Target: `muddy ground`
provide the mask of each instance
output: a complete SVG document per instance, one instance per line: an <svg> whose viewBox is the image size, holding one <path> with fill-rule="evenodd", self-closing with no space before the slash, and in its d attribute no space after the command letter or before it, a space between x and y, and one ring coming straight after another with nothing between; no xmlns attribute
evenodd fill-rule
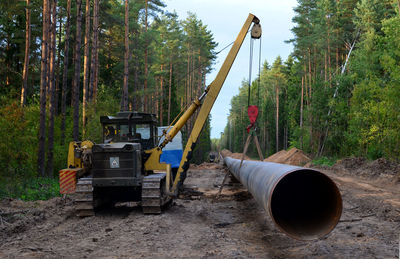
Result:
<svg viewBox="0 0 400 259"><path fill-rule="evenodd" d="M224 177L225 169L215 164L206 164L192 168L185 183L187 192L161 215L143 215L139 206L123 206L99 211L95 217L81 219L74 216L72 202L68 198L65 203L60 197L48 201L26 202L15 200L4 200L0 202L0 258L9 257L24 258L89 258L102 257L123 258L127 257L138 258L289 258L397 258L399 254L400 230L400 185L398 169L383 165L388 170L375 169L371 171L372 175L363 174L357 171L360 166L351 167L356 161L344 161L331 168L321 169L336 182L342 193L344 209L341 219L335 230L323 239L305 242L292 239L278 231L264 211L257 205L251 195L238 184L231 184L225 188L220 199L216 200L215 195ZM374 170L381 170L383 173L373 174Z"/></svg>

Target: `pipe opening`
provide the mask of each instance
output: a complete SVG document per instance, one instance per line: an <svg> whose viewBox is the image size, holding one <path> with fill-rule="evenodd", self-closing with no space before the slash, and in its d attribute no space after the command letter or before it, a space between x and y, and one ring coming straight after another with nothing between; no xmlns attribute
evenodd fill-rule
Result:
<svg viewBox="0 0 400 259"><path fill-rule="evenodd" d="M335 183L327 176L319 172L306 169L292 172L286 175L278 182L273 191L271 199L270 213L275 223L285 232L291 236L298 239L308 240L321 237L332 231L337 224L340 218L342 209L342 202L340 193Z"/></svg>

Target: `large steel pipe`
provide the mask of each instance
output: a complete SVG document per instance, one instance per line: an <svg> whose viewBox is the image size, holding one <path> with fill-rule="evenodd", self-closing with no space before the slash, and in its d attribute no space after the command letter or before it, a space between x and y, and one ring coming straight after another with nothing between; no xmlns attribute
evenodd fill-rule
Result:
<svg viewBox="0 0 400 259"><path fill-rule="evenodd" d="M277 227L285 233L294 238L304 240L309 240L319 238L324 236L331 232L337 224L340 218L342 210L342 201L340 192L335 183L327 176L317 170L282 164L266 162L252 161L245 160L240 168L240 160L228 157L224 157L224 161L232 174L245 186L255 199L270 215Z"/></svg>

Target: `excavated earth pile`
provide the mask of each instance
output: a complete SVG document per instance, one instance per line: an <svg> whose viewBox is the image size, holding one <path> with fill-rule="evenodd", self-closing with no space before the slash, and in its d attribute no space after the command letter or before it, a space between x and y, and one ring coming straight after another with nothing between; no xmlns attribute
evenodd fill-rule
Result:
<svg viewBox="0 0 400 259"><path fill-rule="evenodd" d="M228 156L233 158L236 159L242 159L243 154L241 153L233 153L230 151L225 149L221 151L221 155L224 157ZM246 155L244 156L244 160L251 160L251 158Z"/></svg>
<svg viewBox="0 0 400 259"><path fill-rule="evenodd" d="M301 150L294 147L287 151L286 150L282 150L270 156L263 160L265 162L271 162L299 166L303 166L310 163L311 162L311 158L310 158ZM221 151L221 155L224 157L228 156L229 157L236 159L242 159L243 154L241 153L233 153L230 151L225 149ZM251 158L246 155L245 154L244 159L245 160L252 160Z"/></svg>
<svg viewBox="0 0 400 259"><path fill-rule="evenodd" d="M265 159L263 160L266 162L272 162L286 164L298 166L303 166L310 162L311 160L303 151L298 149L294 147L289 150L290 151L282 150L276 153Z"/></svg>
<svg viewBox="0 0 400 259"><path fill-rule="evenodd" d="M359 176L365 178L369 178L376 179L381 178L381 179L385 178L391 181L396 182L400 182L400 164L392 161L387 160L383 157L373 161L369 161L364 158L356 157L354 158L347 158L337 161L335 165L332 168L337 171Z"/></svg>

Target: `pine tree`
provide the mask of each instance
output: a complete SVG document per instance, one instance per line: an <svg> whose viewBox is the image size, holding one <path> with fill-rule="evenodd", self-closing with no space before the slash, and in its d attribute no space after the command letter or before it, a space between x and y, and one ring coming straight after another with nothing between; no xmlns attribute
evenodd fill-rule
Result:
<svg viewBox="0 0 400 259"><path fill-rule="evenodd" d="M30 0L26 0L26 23L25 34L26 32L25 41L25 56L24 60L23 77L23 83L21 93L21 107L25 106L26 102L27 91L28 85L28 77L29 65L30 45L31 32L30 15L31 11L30 10L31 6L30 5Z"/></svg>
<svg viewBox="0 0 400 259"><path fill-rule="evenodd" d="M64 65L63 72L62 87L61 108L61 112L62 116L61 121L61 141L60 139L61 144L64 144L65 136L65 131L66 109L67 98L68 88L68 78L69 56L70 31L71 13L71 0L67 0L67 10L66 27L64 41L65 44L64 49L64 56L63 65Z"/></svg>
<svg viewBox="0 0 400 259"><path fill-rule="evenodd" d="M45 176L45 131L46 109L46 90L48 82L47 79L47 70L48 48L49 41L48 39L49 19L48 14L49 4L49 0L43 0L43 31L41 53L42 53L41 58L41 69L40 92L40 111L39 134L38 162L38 174L41 176Z"/></svg>
<svg viewBox="0 0 400 259"><path fill-rule="evenodd" d="M122 95L121 110L125 110L124 111L128 110L128 95L129 97L128 90L129 69L129 5L128 0L125 0L125 34L124 41L125 45L124 60L124 79Z"/></svg>
<svg viewBox="0 0 400 259"><path fill-rule="evenodd" d="M50 40L51 40L50 45L51 45L50 52L50 75L49 80L50 78L49 97L50 95L49 104L49 117L48 134L47 157L47 176L52 177L54 168L53 167L53 160L54 138L54 131L55 109L56 109L55 104L55 97L56 99L55 90L55 69L56 61L55 63L56 45L56 30L57 16L56 12L57 8L57 0L50 0L51 4L51 27L52 27L51 31Z"/></svg>
<svg viewBox="0 0 400 259"><path fill-rule="evenodd" d="M90 101L96 101L97 97L97 91L98 69L98 45L99 16L99 0L94 0L93 21L92 42L91 58L90 71L89 97Z"/></svg>
<svg viewBox="0 0 400 259"><path fill-rule="evenodd" d="M73 137L74 141L79 141L79 105L80 85L80 81L81 59L81 32L82 14L81 10L82 4L81 0L76 0L76 31L74 61L75 66L74 70L73 85L72 83L73 95L72 101L73 111Z"/></svg>
<svg viewBox="0 0 400 259"><path fill-rule="evenodd" d="M89 96L89 92L88 88L89 82L89 76L90 60L89 56L90 42L90 20L91 16L90 5L90 0L86 0L85 15L85 26L84 49L84 70L83 75L84 73L83 84L82 109L82 125L83 135L85 138L86 125L87 119L87 115L86 115Z"/></svg>

